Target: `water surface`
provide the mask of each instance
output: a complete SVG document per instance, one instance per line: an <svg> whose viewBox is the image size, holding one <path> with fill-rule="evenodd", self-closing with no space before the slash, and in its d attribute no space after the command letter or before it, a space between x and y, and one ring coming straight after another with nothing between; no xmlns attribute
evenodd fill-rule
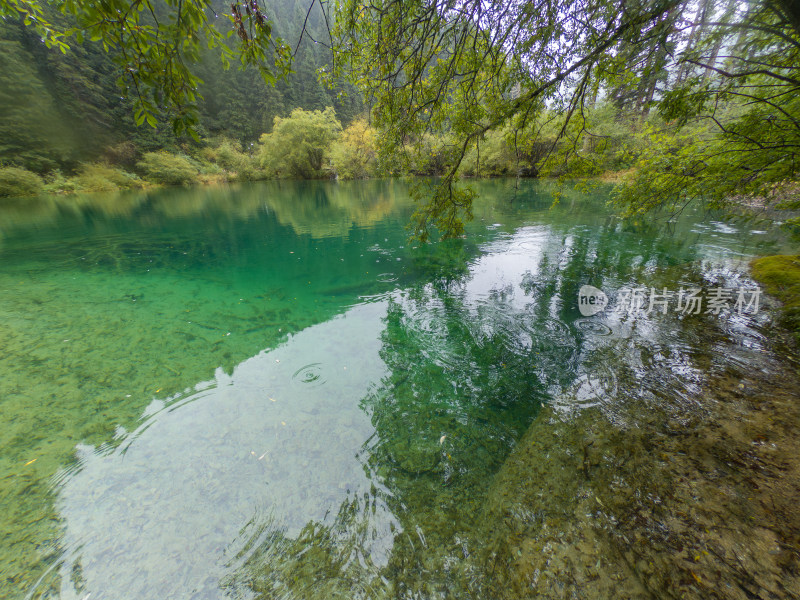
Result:
<svg viewBox="0 0 800 600"><path fill-rule="evenodd" d="M724 222L713 215L684 213L678 220L621 221L605 206L608 190L568 194L553 208L551 190L533 182L477 182L481 194L467 238L419 247L407 240L405 227L414 208L403 182L276 183L8 202L0 211L0 415L0 596L11 598L428 598L490 593L484 517L495 478L511 452L545 409L568 421L592 410L617 426L655 417L686 424L704 412L702 394L709 377L729 369L753 369L770 349L763 332L770 313L703 315L610 313L583 318L577 308L577 290L586 282L613 294L628 285L671 289L755 286L745 275L749 258L781 248L758 222Z"/></svg>

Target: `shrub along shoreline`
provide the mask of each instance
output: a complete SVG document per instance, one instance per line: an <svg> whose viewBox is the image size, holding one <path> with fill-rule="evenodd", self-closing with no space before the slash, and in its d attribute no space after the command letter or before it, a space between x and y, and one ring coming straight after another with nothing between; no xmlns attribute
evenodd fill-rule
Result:
<svg viewBox="0 0 800 600"><path fill-rule="evenodd" d="M34 196L41 193L66 194L77 192L103 192L147 187L151 185L186 185L287 178L296 179L354 179L408 175L433 176L446 174L458 159L459 142L454 135L424 133L413 139L407 139L390 158L383 158L380 148L384 142L365 114L343 127L332 107L322 110L294 109L287 117L275 117L271 132L261 135L257 143L246 143L223 136L206 138L199 142L187 141L155 151L141 152L128 140L107 148L97 161L45 172L35 172L35 167L21 159L0 166L0 197ZM637 126L604 109L596 111L598 123L613 120L617 125L602 143L584 143L579 153L562 152L555 145L557 132L525 131L507 129L487 132L474 148L470 149L460 162L459 173L466 177L522 176L569 177L596 176L623 171L632 167L644 141L634 134Z"/></svg>

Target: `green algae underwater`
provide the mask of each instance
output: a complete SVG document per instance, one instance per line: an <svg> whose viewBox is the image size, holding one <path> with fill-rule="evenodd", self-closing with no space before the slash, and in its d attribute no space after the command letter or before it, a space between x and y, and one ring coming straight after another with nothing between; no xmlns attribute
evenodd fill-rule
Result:
<svg viewBox="0 0 800 600"><path fill-rule="evenodd" d="M475 182L480 196L467 238L418 247L408 241L405 228L413 209L406 182L280 183L9 201L0 210L0 415L0 596L7 598L530 598L752 597L766 591L774 597L797 595L799 522L792 504L800 478L791 453L796 431L797 368L767 297L758 313L681 314L676 311L580 315L576 296L584 283L612 293L629 285L671 290L755 287L746 269L753 256L783 252L782 240L755 221L724 222L713 215L684 213L677 222L619 220L605 206L608 190L566 195L554 208L548 185L500 180Z"/></svg>

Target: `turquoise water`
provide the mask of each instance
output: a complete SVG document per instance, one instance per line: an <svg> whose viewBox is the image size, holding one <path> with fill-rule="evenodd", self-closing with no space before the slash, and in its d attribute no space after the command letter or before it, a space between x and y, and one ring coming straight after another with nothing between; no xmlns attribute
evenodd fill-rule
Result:
<svg viewBox="0 0 800 600"><path fill-rule="evenodd" d="M546 408L566 418L603 406L612 420L633 414L610 400L640 381L671 399L663 403L676 419L692 413L706 375L718 368L743 368L766 347L758 332L769 314L675 315L581 315L576 304L579 287L587 282L612 293L629 285L664 288L755 285L744 274L750 256L780 250L780 244L756 222L725 223L711 215L685 214L676 222L619 220L605 205L608 190L568 194L553 208L550 190L532 182L477 182L480 194L467 238L419 247L405 236L413 208L403 182L268 183L226 188L170 189L123 195L10 202L0 210L0 411L4 423L0 435L0 596L10 598L410 598L457 597L487 589L483 516L494 478L523 435Z"/></svg>

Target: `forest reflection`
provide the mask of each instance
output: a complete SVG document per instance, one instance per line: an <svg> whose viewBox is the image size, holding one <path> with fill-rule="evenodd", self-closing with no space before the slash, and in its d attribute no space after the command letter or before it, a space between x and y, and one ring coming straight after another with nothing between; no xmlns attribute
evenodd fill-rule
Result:
<svg viewBox="0 0 800 600"><path fill-rule="evenodd" d="M362 501L347 501L331 512L338 515L335 523L309 522L301 539L254 553L230 581L246 582L257 598L277 596L319 598L347 594L351 597L415 597L427 590L459 594L483 594L493 582L491 525L477 517L493 510L489 499L495 474L544 406L555 410L565 419L575 419L585 410L599 410L610 422L651 424L661 419L668 422L697 420L696 405L688 400L702 385L694 354L687 352L686 340L674 321L641 315L631 320L611 316L591 321L580 316L575 301L580 282L589 279L612 287L632 282L645 271L656 282L667 285L699 274L672 267L696 259L692 245L671 247L657 234L647 243L631 245L617 221L609 220L602 227L558 232L539 227L524 227L486 247L473 259L461 240L439 245L435 257L415 261L417 272L428 275L416 284L393 292L385 301L379 356L387 372L359 402L360 408L369 418L375 432L362 445L358 455L375 487ZM358 538L342 533L359 527L345 525L344 516L361 515L377 502L394 516L392 542L384 564L359 559ZM665 404L658 393L671 388L679 394ZM702 356L700 339L691 338Z"/></svg>

